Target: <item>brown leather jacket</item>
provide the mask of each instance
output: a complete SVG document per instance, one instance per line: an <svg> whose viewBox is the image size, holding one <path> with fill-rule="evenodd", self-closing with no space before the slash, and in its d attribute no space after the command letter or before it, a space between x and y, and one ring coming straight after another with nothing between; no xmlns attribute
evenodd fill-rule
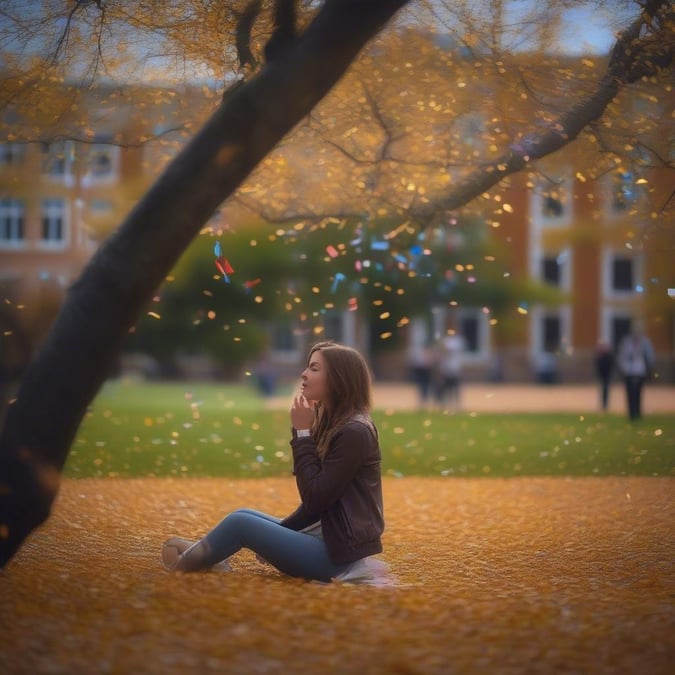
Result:
<svg viewBox="0 0 675 675"><path fill-rule="evenodd" d="M302 503L293 513L283 520L281 524L293 530L300 530L320 520L324 539L331 559L337 564L353 562L382 551L381 537L384 527L381 473L381 455L376 428L368 418L350 420L334 433L323 461L318 456L315 442L312 437L292 438L291 443L294 460L294 472Z"/></svg>

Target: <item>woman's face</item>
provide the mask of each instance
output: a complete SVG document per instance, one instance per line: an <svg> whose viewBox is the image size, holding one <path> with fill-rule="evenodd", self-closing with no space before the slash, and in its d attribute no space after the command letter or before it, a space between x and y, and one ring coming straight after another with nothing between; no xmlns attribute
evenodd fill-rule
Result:
<svg viewBox="0 0 675 675"><path fill-rule="evenodd" d="M309 364L301 374L301 393L309 400L326 404L328 397L328 365L321 351L314 351L310 357Z"/></svg>

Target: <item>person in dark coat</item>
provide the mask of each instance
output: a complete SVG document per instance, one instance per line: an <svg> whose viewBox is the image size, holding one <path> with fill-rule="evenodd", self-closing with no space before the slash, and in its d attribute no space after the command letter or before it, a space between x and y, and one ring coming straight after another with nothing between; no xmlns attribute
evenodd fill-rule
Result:
<svg viewBox="0 0 675 675"><path fill-rule="evenodd" d="M595 355L595 370L600 386L600 401L603 412L607 411L609 403L609 398L610 384L614 368L615 360L613 349L607 342L599 342L596 348Z"/></svg>

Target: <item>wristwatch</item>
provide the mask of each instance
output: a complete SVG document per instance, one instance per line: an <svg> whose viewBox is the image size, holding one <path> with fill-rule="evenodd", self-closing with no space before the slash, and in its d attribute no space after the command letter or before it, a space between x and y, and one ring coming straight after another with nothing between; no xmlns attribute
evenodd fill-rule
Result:
<svg viewBox="0 0 675 675"><path fill-rule="evenodd" d="M296 436L297 438L310 437L311 433L309 429L299 429L297 430L296 431Z"/></svg>

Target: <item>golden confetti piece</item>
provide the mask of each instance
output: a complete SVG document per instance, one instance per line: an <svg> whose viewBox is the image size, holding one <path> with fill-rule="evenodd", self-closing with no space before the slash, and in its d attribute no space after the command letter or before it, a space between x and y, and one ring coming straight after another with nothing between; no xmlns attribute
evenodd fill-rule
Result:
<svg viewBox="0 0 675 675"><path fill-rule="evenodd" d="M158 313L154 312L150 311L152 312L148 312L148 316L149 316L156 319L160 319L161 317Z"/></svg>

